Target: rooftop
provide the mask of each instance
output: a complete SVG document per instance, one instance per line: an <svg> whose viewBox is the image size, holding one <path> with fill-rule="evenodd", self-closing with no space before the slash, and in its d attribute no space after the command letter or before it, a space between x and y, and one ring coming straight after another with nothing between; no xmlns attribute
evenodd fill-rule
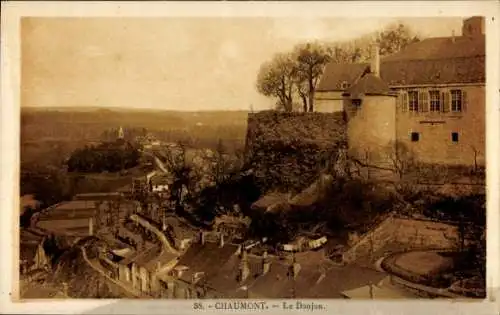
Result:
<svg viewBox="0 0 500 315"><path fill-rule="evenodd" d="M367 63L339 64L337 63L331 63L326 66L324 71L324 75L318 85L317 91L342 91L346 89L343 87L343 83L351 84L359 78L368 70L369 64Z"/></svg>
<svg viewBox="0 0 500 315"><path fill-rule="evenodd" d="M485 83L485 35L479 35L475 36L460 36L429 38L409 45L404 49L394 54L382 57L380 63L380 77L389 87L409 85L419 85L465 83ZM366 78L361 89L379 94L382 92L386 93L387 87L369 76L362 76L370 71L370 65L365 63L353 64L339 64L331 63L326 66L324 74L318 86L318 91L342 91L345 82L349 86L354 85L361 77Z"/></svg>
<svg viewBox="0 0 500 315"><path fill-rule="evenodd" d="M102 200L117 199L122 197L122 194L119 192L103 192L99 193L83 193L75 195L73 199L76 200Z"/></svg>
<svg viewBox="0 0 500 315"><path fill-rule="evenodd" d="M368 73L354 83L351 87L347 89L346 93L350 95L353 98L357 98L364 95L390 95L390 90L388 84L381 79L381 78L376 75L372 73Z"/></svg>
<svg viewBox="0 0 500 315"><path fill-rule="evenodd" d="M205 245L194 244L177 264L178 267L185 266L181 279L189 283L194 272L204 272L207 287L215 290L217 295L227 298L242 298L248 296L252 298L289 298L293 296L308 298L342 298L341 292L381 281L387 274L370 269L357 266L333 267L323 263L319 260L315 263L300 263L301 268L294 280L290 275L291 259L281 260L277 257L269 255L270 267L268 273L263 273L263 257L247 254L247 260L249 271L248 277L243 281L239 281L238 277L241 264L241 256L236 253L237 247L233 245L226 245L221 248L215 243L206 242Z"/></svg>
<svg viewBox="0 0 500 315"><path fill-rule="evenodd" d="M193 243L186 252L179 260L176 266L186 266L190 268L182 274L181 279L190 282L192 275L196 272L205 272L206 278L210 278L219 270L216 266L222 266L230 260L236 253L238 249L238 245L226 244L221 248L218 243L211 242L207 242L203 245L199 243Z"/></svg>

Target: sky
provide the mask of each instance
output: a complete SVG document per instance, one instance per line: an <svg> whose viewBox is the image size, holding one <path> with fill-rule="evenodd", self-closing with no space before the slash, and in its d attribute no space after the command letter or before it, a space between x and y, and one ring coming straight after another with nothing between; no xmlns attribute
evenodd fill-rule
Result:
<svg viewBox="0 0 500 315"><path fill-rule="evenodd" d="M154 18L23 18L21 24L21 107L114 107L177 110L185 111L270 109L276 101L260 95L255 88L255 81L260 65L276 53L290 51L295 44L311 40L342 41L353 39L377 30L395 22L403 22L422 37L451 36L452 32L461 33L462 18L353 19L343 18L268 18L252 17L246 18L186 17Z"/></svg>

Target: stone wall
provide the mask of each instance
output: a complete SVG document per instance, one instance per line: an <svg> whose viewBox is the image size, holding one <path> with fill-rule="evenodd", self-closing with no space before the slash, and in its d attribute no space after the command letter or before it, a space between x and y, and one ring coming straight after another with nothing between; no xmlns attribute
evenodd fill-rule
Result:
<svg viewBox="0 0 500 315"><path fill-rule="evenodd" d="M427 94L430 90L448 94L452 89L459 89L467 93L467 102L463 104L463 112L453 112L449 110L445 112L423 112L415 113L401 110L401 101L398 106L397 125L397 133L398 139L412 150L420 161L427 163L462 165L472 166L476 162L480 165L485 165L486 132L485 127L486 112L485 114L485 85L469 85L465 86L452 86L437 88L421 88L415 91ZM411 132L416 132L420 134L419 142L411 142ZM459 133L458 143L452 141L451 132ZM405 88L398 92L406 92ZM446 106L450 106L449 99Z"/></svg>
<svg viewBox="0 0 500 315"><path fill-rule="evenodd" d="M343 259L345 263L350 263L361 257L366 257L383 249L396 245L407 250L422 249L452 249L456 247L458 236L458 230L456 226L451 224L427 220L421 220L401 218L391 214L384 221L364 235L343 254Z"/></svg>
<svg viewBox="0 0 500 315"><path fill-rule="evenodd" d="M258 186L265 191L269 190L288 191L298 191L310 185L317 177L327 156L341 144L345 144L345 123L343 113L313 113L264 111L253 114L249 114L245 153L246 166L253 169Z"/></svg>

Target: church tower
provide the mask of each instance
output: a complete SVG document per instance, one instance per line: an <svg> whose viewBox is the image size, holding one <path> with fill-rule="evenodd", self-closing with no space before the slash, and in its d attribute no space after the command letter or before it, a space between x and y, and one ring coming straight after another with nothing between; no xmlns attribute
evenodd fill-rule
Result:
<svg viewBox="0 0 500 315"><path fill-rule="evenodd" d="M121 125L118 131L118 139L124 139L124 132L122 127Z"/></svg>

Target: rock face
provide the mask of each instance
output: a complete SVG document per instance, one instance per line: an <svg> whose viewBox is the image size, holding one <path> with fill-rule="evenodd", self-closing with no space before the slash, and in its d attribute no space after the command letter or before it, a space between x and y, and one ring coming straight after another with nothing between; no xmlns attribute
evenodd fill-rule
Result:
<svg viewBox="0 0 500 315"><path fill-rule="evenodd" d="M302 113L294 112L288 113L272 111L266 111L253 114L249 114L246 140L245 155L246 166L254 170L256 180L262 191L275 190L289 192L298 192L312 183L325 168L331 160L331 156L336 153L338 148L345 145L345 121L342 113Z"/></svg>

